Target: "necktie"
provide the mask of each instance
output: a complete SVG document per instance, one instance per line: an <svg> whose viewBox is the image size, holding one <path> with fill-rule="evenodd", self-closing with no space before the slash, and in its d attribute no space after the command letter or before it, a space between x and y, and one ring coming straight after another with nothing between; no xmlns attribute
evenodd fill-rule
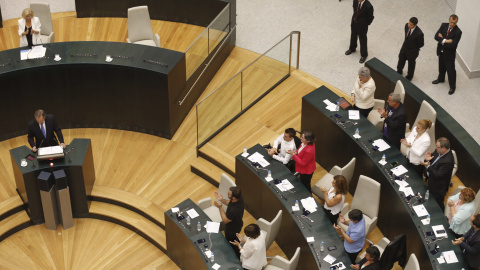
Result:
<svg viewBox="0 0 480 270"><path fill-rule="evenodd" d="M449 28L447 32L446 36L447 38L451 30L451 28Z"/></svg>
<svg viewBox="0 0 480 270"><path fill-rule="evenodd" d="M46 139L46 132L44 126L44 124L41 124L41 129L42 133Z"/></svg>
<svg viewBox="0 0 480 270"><path fill-rule="evenodd" d="M407 39L410 37L412 30L410 29L407 35Z"/></svg>
<svg viewBox="0 0 480 270"><path fill-rule="evenodd" d="M357 20L357 17L361 8L361 4L363 3L359 3L356 14L355 15L354 21L356 24Z"/></svg>

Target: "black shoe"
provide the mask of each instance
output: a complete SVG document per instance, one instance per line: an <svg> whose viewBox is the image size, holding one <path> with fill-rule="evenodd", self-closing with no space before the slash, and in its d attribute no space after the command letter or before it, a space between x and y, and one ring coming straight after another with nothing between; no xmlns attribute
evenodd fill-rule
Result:
<svg viewBox="0 0 480 270"><path fill-rule="evenodd" d="M408 74L405 78L409 81L411 81L413 77L414 76L408 76Z"/></svg>
<svg viewBox="0 0 480 270"><path fill-rule="evenodd" d="M441 81L437 79L437 80L432 81L432 84L444 83L444 81Z"/></svg>
<svg viewBox="0 0 480 270"><path fill-rule="evenodd" d="M356 51L351 51L350 49L346 51L345 54L345 55L349 55L354 52Z"/></svg>
<svg viewBox="0 0 480 270"><path fill-rule="evenodd" d="M448 93L450 95L454 94L454 93L456 89L455 88L451 88Z"/></svg>
<svg viewBox="0 0 480 270"><path fill-rule="evenodd" d="M365 62L366 61L366 57L361 57L359 61L360 64L361 62L361 64Z"/></svg>

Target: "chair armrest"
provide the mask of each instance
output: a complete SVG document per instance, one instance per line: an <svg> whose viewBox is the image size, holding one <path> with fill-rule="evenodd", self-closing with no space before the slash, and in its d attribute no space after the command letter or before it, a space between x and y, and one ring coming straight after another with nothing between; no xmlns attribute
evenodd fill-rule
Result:
<svg viewBox="0 0 480 270"><path fill-rule="evenodd" d="M160 38L158 34L155 34L154 37L154 41L157 47L161 47L160 40Z"/></svg>
<svg viewBox="0 0 480 270"><path fill-rule="evenodd" d="M132 43L128 37L127 40L126 38L127 43Z"/></svg>
<svg viewBox="0 0 480 270"><path fill-rule="evenodd" d="M336 165L330 170L329 174L333 175L333 176L341 174L341 168Z"/></svg>
<svg viewBox="0 0 480 270"><path fill-rule="evenodd" d="M389 239L385 237L383 238L376 244L380 247L384 249L386 248L386 246L391 242L388 240Z"/></svg>
<svg viewBox="0 0 480 270"><path fill-rule="evenodd" d="M197 205L203 210L211 206L212 206L212 200L209 196L208 198L205 198L198 201Z"/></svg>
<svg viewBox="0 0 480 270"><path fill-rule="evenodd" d="M349 203L344 203L343 208L342 206L341 214L345 216L347 213L349 209Z"/></svg>
<svg viewBox="0 0 480 270"><path fill-rule="evenodd" d="M278 267L282 269L286 269L290 267L289 266L290 262L284 258L277 255L272 259L272 260L269 265Z"/></svg>
<svg viewBox="0 0 480 270"><path fill-rule="evenodd" d="M372 218L370 226L367 232L366 233L367 236L376 226L377 222L377 217L373 217L375 218Z"/></svg>
<svg viewBox="0 0 480 270"><path fill-rule="evenodd" d="M49 43L54 43L54 39L55 37L54 32L51 32L49 36Z"/></svg>
<svg viewBox="0 0 480 270"><path fill-rule="evenodd" d="M409 123L406 123L406 126L405 133L408 133L410 131L410 127Z"/></svg>

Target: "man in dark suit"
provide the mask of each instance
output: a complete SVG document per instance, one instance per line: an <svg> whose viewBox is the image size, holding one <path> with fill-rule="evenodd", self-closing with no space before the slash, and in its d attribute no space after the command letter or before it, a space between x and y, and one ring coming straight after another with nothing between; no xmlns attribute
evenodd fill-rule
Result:
<svg viewBox="0 0 480 270"><path fill-rule="evenodd" d="M360 45L361 57L359 63L364 63L368 56L367 41L367 37L368 27L372 22L374 18L374 10L372 4L367 0L353 0L353 12L351 23L351 36L349 49L344 54L349 55L356 51L357 43L357 36L360 41Z"/></svg>
<svg viewBox="0 0 480 270"><path fill-rule="evenodd" d="M397 72L402 75L406 61L408 61L408 71L406 79L410 81L413 77L415 69L416 63L416 58L418 57L420 49L424 46L424 35L421 29L417 25L419 20L415 17L411 17L409 21L405 26L405 39L402 46L399 54L399 58L397 66Z"/></svg>
<svg viewBox="0 0 480 270"><path fill-rule="evenodd" d="M419 162L426 167L426 172L428 183L427 187L430 192L430 196L434 198L437 202L442 210L444 210L444 198L448 189L454 167L454 158L452 153L450 150L450 144L448 138L440 137L436 142L436 149L434 153L427 152L425 158L426 162Z"/></svg>
<svg viewBox="0 0 480 270"><path fill-rule="evenodd" d="M387 109L379 108L377 109L381 116L384 120L384 126L383 133L388 139L396 148L400 149L401 143L401 139L405 138L405 133L407 118L407 114L405 108L401 102L401 98L400 94L396 93L391 93L389 96L387 101L388 105Z"/></svg>
<svg viewBox="0 0 480 270"><path fill-rule="evenodd" d="M28 141L34 152L36 152L38 148L43 147L51 146L55 146L59 144L58 141L59 141L61 146L65 149L64 139L60 127L55 119L53 115L48 115L42 110L37 110L34 114L35 119L30 121L28 124ZM56 139L55 134L58 138L58 140Z"/></svg>
<svg viewBox="0 0 480 270"><path fill-rule="evenodd" d="M480 233L477 232L480 228L480 214L474 214L470 219L472 227L463 237L451 241L455 245L459 245L463 252L465 258L470 269L474 270L480 268Z"/></svg>
<svg viewBox="0 0 480 270"><path fill-rule="evenodd" d="M452 14L449 19L449 23L442 23L439 29L436 33L434 38L438 41L437 48L437 55L439 58L439 74L436 80L431 83L436 84L445 82L445 73L447 73L450 87L449 94L450 96L455 92L456 88L456 74L455 65L456 51L457 47L462 35L462 31L460 29L457 25L458 19L458 15Z"/></svg>

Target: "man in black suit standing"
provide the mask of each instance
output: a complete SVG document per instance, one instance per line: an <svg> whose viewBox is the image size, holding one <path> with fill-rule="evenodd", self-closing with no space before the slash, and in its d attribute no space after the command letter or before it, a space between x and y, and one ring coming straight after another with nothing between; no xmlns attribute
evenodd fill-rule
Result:
<svg viewBox="0 0 480 270"><path fill-rule="evenodd" d="M59 144L58 141L59 141L61 146L65 149L64 139L62 134L61 129L53 115L47 115L42 109L35 111L34 115L35 119L30 121L28 124L28 141L34 153L38 148L43 147L51 146L55 146ZM56 139L55 134L58 138L58 140Z"/></svg>
<svg viewBox="0 0 480 270"><path fill-rule="evenodd" d="M480 268L480 233L478 233L480 226L480 214L475 214L470 218L471 226L472 226L468 232L462 237L451 241L455 245L459 245L463 252L465 258L469 267L473 270Z"/></svg>
<svg viewBox="0 0 480 270"><path fill-rule="evenodd" d="M439 58L439 74L436 80L431 83L436 84L445 82L445 73L447 73L450 87L449 94L450 96L455 92L456 88L456 74L455 65L456 51L457 47L462 35L462 31L460 29L457 25L458 19L458 15L452 14L449 19L449 23L442 23L439 29L436 33L434 38L438 41L437 48L437 55Z"/></svg>
<svg viewBox="0 0 480 270"><path fill-rule="evenodd" d="M432 154L429 152L426 153L425 162L420 162L420 164L426 167L426 173L428 182L427 186L431 196L436 200L443 212L444 210L444 198L448 190L454 167L454 158L451 150L450 152L450 144L448 139L444 137L440 137L436 142L436 151Z"/></svg>
<svg viewBox="0 0 480 270"><path fill-rule="evenodd" d="M409 21L405 26L405 39L401 48L400 52L398 56L399 58L397 66L397 72L402 75L406 61L408 61L408 72L406 78L407 80L411 81L413 77L415 69L416 63L416 58L418 57L420 49L424 46L424 35L421 29L417 25L419 20L415 17L411 17Z"/></svg>
<svg viewBox="0 0 480 270"><path fill-rule="evenodd" d="M360 47L361 57L359 63L364 63L368 56L367 41L367 37L368 27L372 22L374 18L374 10L372 4L367 0L353 0L353 12L351 23L351 36L349 49L344 54L349 55L356 51L357 43L357 35L360 42Z"/></svg>
<svg viewBox="0 0 480 270"><path fill-rule="evenodd" d="M387 102L389 106L387 109L379 108L377 110L384 119L384 127L383 132L385 137L399 150L401 146L401 141L405 136L406 125L407 119L407 114L405 108L401 102L401 98L400 94L396 93L391 93L388 98Z"/></svg>

